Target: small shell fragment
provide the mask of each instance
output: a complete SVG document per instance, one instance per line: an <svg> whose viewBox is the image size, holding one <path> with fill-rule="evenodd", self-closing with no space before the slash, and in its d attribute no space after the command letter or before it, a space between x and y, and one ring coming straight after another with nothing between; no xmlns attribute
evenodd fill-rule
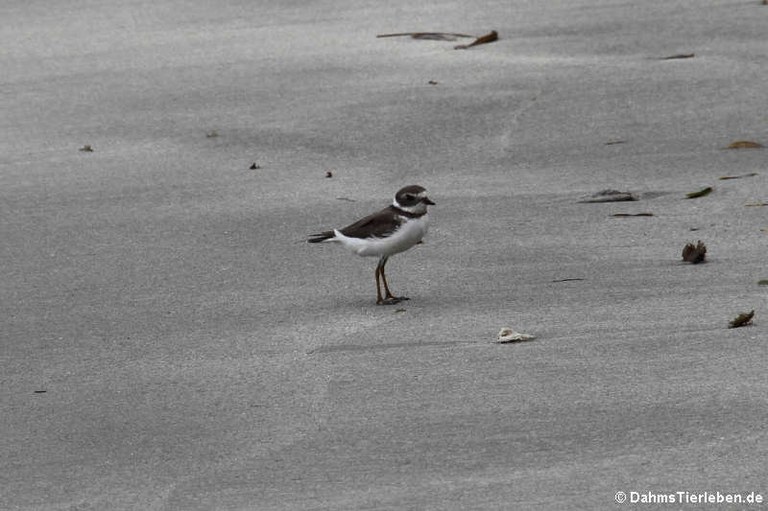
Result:
<svg viewBox="0 0 768 511"><path fill-rule="evenodd" d="M535 339L535 336L527 334L517 332L509 328L504 327L500 330L497 336L496 343L510 343L524 341L530 341Z"/></svg>

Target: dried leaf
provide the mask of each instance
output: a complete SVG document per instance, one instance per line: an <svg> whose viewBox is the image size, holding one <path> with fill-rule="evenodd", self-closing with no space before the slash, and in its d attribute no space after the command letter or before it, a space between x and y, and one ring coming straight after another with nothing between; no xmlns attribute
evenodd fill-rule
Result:
<svg viewBox="0 0 768 511"><path fill-rule="evenodd" d="M689 262L693 264L703 263L705 260L707 249L703 242L699 240L696 245L690 243L686 244L682 252L682 257L685 262Z"/></svg>
<svg viewBox="0 0 768 511"><path fill-rule="evenodd" d="M687 199L691 199L703 197L708 195L713 191L713 187L707 187L703 189L695 192L686 193L686 197Z"/></svg>
<svg viewBox="0 0 768 511"><path fill-rule="evenodd" d="M736 328L746 326L751 324L754 316L755 311L753 310L748 313L742 313L738 315L735 319L729 322L729 328Z"/></svg>

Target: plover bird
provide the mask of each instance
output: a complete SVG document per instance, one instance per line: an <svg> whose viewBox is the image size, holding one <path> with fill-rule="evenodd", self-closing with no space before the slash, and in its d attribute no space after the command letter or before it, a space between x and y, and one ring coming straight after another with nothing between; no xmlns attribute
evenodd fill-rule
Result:
<svg viewBox="0 0 768 511"><path fill-rule="evenodd" d="M392 204L383 210L363 218L344 228L331 230L310 236L308 243L337 242L359 256L375 256L380 258L375 271L377 295L377 304L383 305L396 304L408 297L396 297L391 292L387 282L384 269L389 257L406 250L421 242L428 229L427 206L436 204L427 197L425 187L413 185L400 189L396 194ZM382 297L381 287L382 283L385 295Z"/></svg>

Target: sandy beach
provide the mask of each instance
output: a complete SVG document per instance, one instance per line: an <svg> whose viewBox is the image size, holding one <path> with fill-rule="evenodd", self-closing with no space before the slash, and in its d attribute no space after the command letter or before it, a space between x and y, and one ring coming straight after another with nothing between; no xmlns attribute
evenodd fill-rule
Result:
<svg viewBox="0 0 768 511"><path fill-rule="evenodd" d="M570 1L395 2L138 0L58 2L7 0L0 5L1 97L0 179L2 408L0 422L0 510L526 510L654 508L616 495L676 495L659 509L719 509L718 505L691 502L676 492L758 495L768 501L768 377L768 285L768 144L768 8L758 0ZM392 258L386 272L394 291L411 299L395 306L375 305L374 259L354 257L337 246L306 244L306 235L347 224L390 203L396 190L408 184L422 184L435 202L425 243ZM452 32L480 36L495 29L500 40L459 51L453 46L470 42L375 36L403 32ZM680 258L686 242L706 243L706 263L690 265ZM583 203L603 189L631 192L635 202ZM495 344L502 326L536 336L532 342ZM753 325L729 329L729 320L753 309ZM767 148L727 149L734 141L753 141ZM685 197L708 186L713 192L699 198Z"/></svg>

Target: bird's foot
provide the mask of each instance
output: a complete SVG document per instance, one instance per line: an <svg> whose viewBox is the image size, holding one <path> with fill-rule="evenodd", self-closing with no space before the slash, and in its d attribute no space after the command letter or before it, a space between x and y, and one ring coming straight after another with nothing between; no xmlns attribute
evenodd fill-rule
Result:
<svg viewBox="0 0 768 511"><path fill-rule="evenodd" d="M396 297L391 295L381 299L381 298L377 300L377 305L392 305L400 303L402 301L409 300L409 297Z"/></svg>

